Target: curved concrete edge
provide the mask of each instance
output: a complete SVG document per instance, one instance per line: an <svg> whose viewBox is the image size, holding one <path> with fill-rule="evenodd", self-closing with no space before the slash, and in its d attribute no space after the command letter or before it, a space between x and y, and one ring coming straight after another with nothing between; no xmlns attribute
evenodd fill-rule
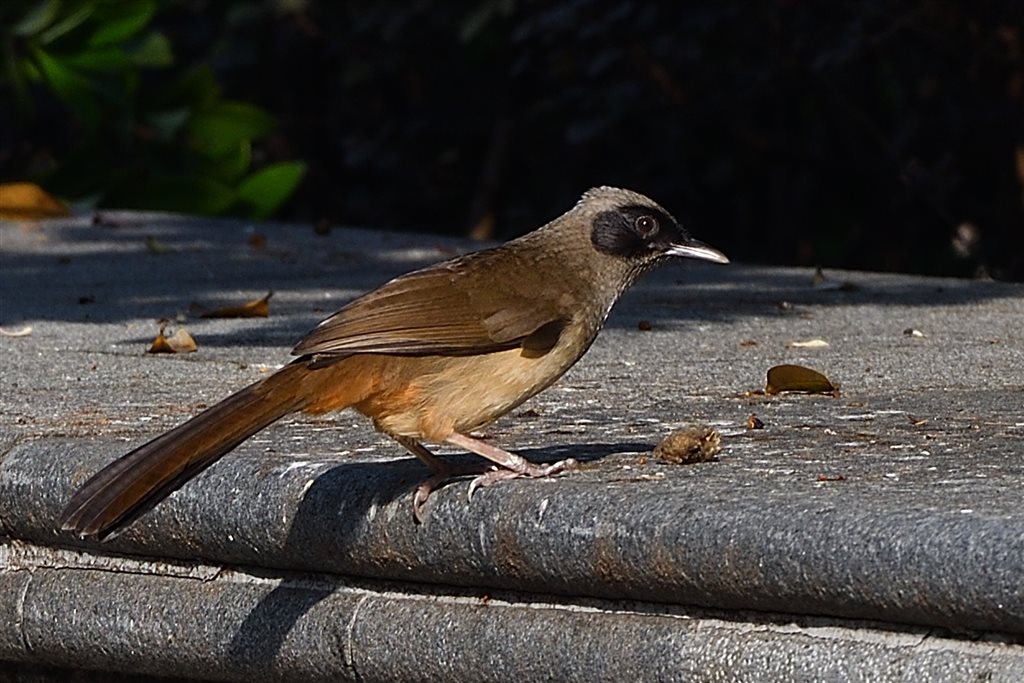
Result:
<svg viewBox="0 0 1024 683"><path fill-rule="evenodd" d="M1018 517L939 514L841 501L748 500L740 490L729 500L698 488L613 486L585 472L553 481L516 482L483 491L467 505L464 484L450 485L431 502L426 523L418 527L410 522L408 494L425 473L416 461L304 461L232 454L171 497L109 544L86 543L54 530L56 517L75 484L124 449L121 444L47 440L20 444L6 454L0 466L0 522L10 536L46 545L77 545L102 553L114 552L299 571L489 589L861 619L1011 634L1024 634L1024 530Z"/></svg>
<svg viewBox="0 0 1024 683"><path fill-rule="evenodd" d="M482 596L424 595L360 587L327 577L265 577L215 567L161 565L122 558L101 559L73 552L6 544L0 566L0 595L8 596L0 606L0 662L219 680L466 680L489 681L526 680L754 680L966 680L1015 681L1024 679L1024 648L1015 645L951 640L926 633L896 633L853 625L814 625L764 621L756 624L726 621L648 604L552 604Z"/></svg>

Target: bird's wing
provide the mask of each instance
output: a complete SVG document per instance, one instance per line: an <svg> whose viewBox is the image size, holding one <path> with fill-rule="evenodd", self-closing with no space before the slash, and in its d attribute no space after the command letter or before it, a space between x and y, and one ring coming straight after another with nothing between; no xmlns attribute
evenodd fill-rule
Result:
<svg viewBox="0 0 1024 683"><path fill-rule="evenodd" d="M450 261L399 277L355 300L321 323L296 346L292 353L299 355L345 356L356 353L381 353L411 355L473 355L524 346L543 352L554 345L570 314L563 301L549 301L543 296L529 296L521 290L526 274L516 255L488 250Z"/></svg>

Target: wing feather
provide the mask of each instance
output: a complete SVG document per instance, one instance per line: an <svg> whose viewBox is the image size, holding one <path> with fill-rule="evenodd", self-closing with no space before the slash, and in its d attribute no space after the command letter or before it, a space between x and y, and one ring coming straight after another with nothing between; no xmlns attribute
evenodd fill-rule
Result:
<svg viewBox="0 0 1024 683"><path fill-rule="evenodd" d="M492 249L456 259L399 277L355 300L321 323L294 348L295 355L349 355L355 353L385 353L411 355L471 355L513 348L539 329L561 328L572 313L544 297L530 296L523 291L523 271L514 254L504 253L499 259Z"/></svg>

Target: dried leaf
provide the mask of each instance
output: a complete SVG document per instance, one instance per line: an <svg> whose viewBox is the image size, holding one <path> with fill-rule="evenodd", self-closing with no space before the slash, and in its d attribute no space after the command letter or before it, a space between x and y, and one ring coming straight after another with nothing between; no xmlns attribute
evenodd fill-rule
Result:
<svg viewBox="0 0 1024 683"><path fill-rule="evenodd" d="M37 220L72 215L66 206L34 183L22 182L14 183L0 183L0 219L9 220Z"/></svg>
<svg viewBox="0 0 1024 683"><path fill-rule="evenodd" d="M784 392L793 392L838 395L839 389L824 375L814 370L802 366L785 364L772 367L768 370L765 394L776 394Z"/></svg>
<svg viewBox="0 0 1024 683"><path fill-rule="evenodd" d="M268 317L269 313L269 301L273 294L270 290L266 295L258 299L253 300L241 305L223 307L212 310L195 313L202 318L239 318Z"/></svg>
<svg viewBox="0 0 1024 683"><path fill-rule="evenodd" d="M198 348L196 343L189 333L183 327L179 327L175 333L169 337L165 336L165 326L161 326L157 336L152 343L147 353L157 354L162 353L184 353L195 352Z"/></svg>
<svg viewBox="0 0 1024 683"><path fill-rule="evenodd" d="M20 328L11 329L0 327L0 336L11 337L22 337L30 335L32 331L32 326L26 325Z"/></svg>
<svg viewBox="0 0 1024 683"><path fill-rule="evenodd" d="M815 338L810 340L800 341L792 341L785 344L786 348L806 348L810 349L827 348L830 346L828 342L819 338Z"/></svg>
<svg viewBox="0 0 1024 683"><path fill-rule="evenodd" d="M670 434L663 439L654 450L654 456L665 462L673 464L687 464L710 461L716 455L721 452L721 437L717 431L708 427L690 427Z"/></svg>
<svg viewBox="0 0 1024 683"><path fill-rule="evenodd" d="M846 292L852 292L857 291L861 288L856 284L849 281L836 281L828 278L819 266L816 270L812 278L812 286L817 289L824 290L836 290Z"/></svg>

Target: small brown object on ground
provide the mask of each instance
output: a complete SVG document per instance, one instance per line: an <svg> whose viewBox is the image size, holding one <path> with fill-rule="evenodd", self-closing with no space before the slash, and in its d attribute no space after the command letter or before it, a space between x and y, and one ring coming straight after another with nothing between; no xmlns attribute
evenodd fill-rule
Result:
<svg viewBox="0 0 1024 683"><path fill-rule="evenodd" d="M751 430L763 429L765 425L763 421L756 416L756 414L751 414L747 419L746 424L746 429Z"/></svg>
<svg viewBox="0 0 1024 683"><path fill-rule="evenodd" d="M673 432L664 438L654 450L654 456L665 462L673 464L687 464L711 461L721 450L721 438L719 433L710 427L702 426L695 426Z"/></svg>

